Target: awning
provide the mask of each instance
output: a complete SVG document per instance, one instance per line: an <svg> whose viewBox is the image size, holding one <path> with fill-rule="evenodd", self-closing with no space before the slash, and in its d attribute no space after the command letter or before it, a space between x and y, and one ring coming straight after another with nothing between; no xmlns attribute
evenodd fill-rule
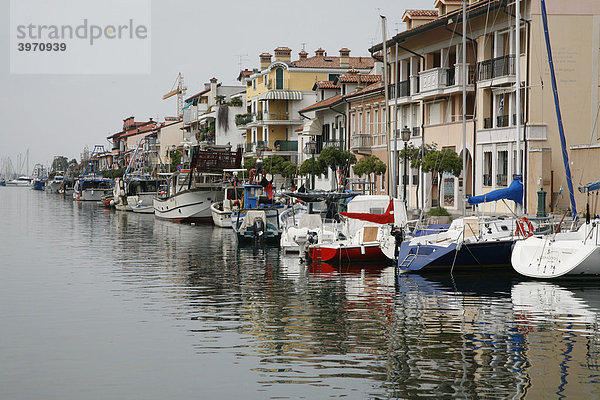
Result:
<svg viewBox="0 0 600 400"><path fill-rule="evenodd" d="M582 187L579 187L579 191L583 193L590 192L598 190L600 190L600 180L598 181L592 182Z"/></svg>
<svg viewBox="0 0 600 400"><path fill-rule="evenodd" d="M303 95L301 91L285 90L270 90L263 94L259 97L259 101L274 100L303 100Z"/></svg>
<svg viewBox="0 0 600 400"><path fill-rule="evenodd" d="M322 134L322 122L323 122L322 118L315 118L307 122L305 122L304 127L302 133L304 135L309 135L313 136Z"/></svg>

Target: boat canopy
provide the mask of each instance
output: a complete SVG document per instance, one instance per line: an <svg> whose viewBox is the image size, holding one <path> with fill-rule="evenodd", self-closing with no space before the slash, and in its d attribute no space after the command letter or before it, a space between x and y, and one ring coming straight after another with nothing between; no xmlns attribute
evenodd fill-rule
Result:
<svg viewBox="0 0 600 400"><path fill-rule="evenodd" d="M579 187L579 191L583 193L595 191L600 189L600 180L594 182L592 182L585 185L586 186Z"/></svg>
<svg viewBox="0 0 600 400"><path fill-rule="evenodd" d="M357 219L363 221L371 222L381 224L391 224L395 222L394 215L394 200L390 198L388 206L384 214L363 213L343 212L339 213L348 218Z"/></svg>
<svg viewBox="0 0 600 400"><path fill-rule="evenodd" d="M320 192L303 193L293 192L288 192L284 193L285 196L294 197L308 203L312 203L326 201L335 201L352 198L358 195L358 193L342 193Z"/></svg>
<svg viewBox="0 0 600 400"><path fill-rule="evenodd" d="M470 205L474 205L487 202L496 201L504 199L512 200L519 204L522 204L523 196L523 185L521 181L521 176L518 174L508 188L499 189L495 190L483 195L475 196L468 197L468 202Z"/></svg>

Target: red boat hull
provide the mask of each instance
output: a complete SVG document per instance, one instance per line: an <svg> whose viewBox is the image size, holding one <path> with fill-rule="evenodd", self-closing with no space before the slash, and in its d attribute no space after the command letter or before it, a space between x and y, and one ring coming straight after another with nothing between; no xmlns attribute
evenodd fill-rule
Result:
<svg viewBox="0 0 600 400"><path fill-rule="evenodd" d="M309 256L313 262L344 263L357 262L372 261L387 260L387 258L380 248L378 244L369 244L371 245L359 246L345 246L323 245L310 247L308 251Z"/></svg>

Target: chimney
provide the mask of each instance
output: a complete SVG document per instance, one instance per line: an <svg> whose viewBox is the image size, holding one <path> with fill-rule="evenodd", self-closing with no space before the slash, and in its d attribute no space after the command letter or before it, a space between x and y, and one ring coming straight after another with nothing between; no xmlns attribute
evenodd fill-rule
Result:
<svg viewBox="0 0 600 400"><path fill-rule="evenodd" d="M129 117L123 120L123 130L127 130L128 128L134 124L134 117L132 116Z"/></svg>
<svg viewBox="0 0 600 400"><path fill-rule="evenodd" d="M303 50L298 53L299 55L299 59L302 60L306 59L308 54L306 51Z"/></svg>
<svg viewBox="0 0 600 400"><path fill-rule="evenodd" d="M264 52L266 53L261 53L259 56L260 60L260 64L261 70L264 69L266 69L271 63L271 59L272 55L268 53Z"/></svg>
<svg viewBox="0 0 600 400"><path fill-rule="evenodd" d="M340 68L349 68L350 66L349 59L350 61L350 51L349 49L344 47L345 48L343 48L339 50L340 58Z"/></svg>
<svg viewBox="0 0 600 400"><path fill-rule="evenodd" d="M204 90L210 90L211 86L210 87L210 83L204 83Z"/></svg>
<svg viewBox="0 0 600 400"><path fill-rule="evenodd" d="M279 47L274 50L275 56L275 60L277 61L290 62L291 60L291 49L287 47Z"/></svg>
<svg viewBox="0 0 600 400"><path fill-rule="evenodd" d="M217 91L217 82L218 82L217 78L214 77L210 79L210 85L209 83L210 90L208 98L208 104L210 105L214 105L216 101Z"/></svg>
<svg viewBox="0 0 600 400"><path fill-rule="evenodd" d="M320 48L316 50L315 53L316 56L321 56L321 57L325 55L325 50L321 48Z"/></svg>

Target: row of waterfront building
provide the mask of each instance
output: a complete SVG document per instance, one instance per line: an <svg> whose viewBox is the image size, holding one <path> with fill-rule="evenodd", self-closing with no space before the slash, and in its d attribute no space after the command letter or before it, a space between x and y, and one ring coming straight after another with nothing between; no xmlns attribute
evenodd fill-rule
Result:
<svg viewBox="0 0 600 400"><path fill-rule="evenodd" d="M519 36L520 48L516 49L515 3L507 0L469 0L464 25L460 0L436 0L432 10L404 10L405 30L369 49L370 56L353 56L345 46L333 55L320 48L310 55L303 49L295 56L290 48L282 47L260 54L257 68L240 70L238 85L226 86L213 77L200 92L183 99L179 116L163 121L135 121L132 116L124 120L122 130L111 135L112 151L96 156L107 167L125 167L141 136L155 136L163 163L169 161L169 151L186 143L195 144L203 142L242 148L245 158L279 155L298 164L332 145L354 153L358 159L373 155L387 164L387 170L371 187L374 194L389 193L391 185L406 186L408 207L441 205L451 210L461 211L463 196L483 194L509 185L517 171L517 135L520 135L526 211L535 212L540 187L550 194L546 198L546 209L568 208L565 177L539 3L539 1L521 0ZM575 181L583 183L598 179L600 163L600 130L598 118L600 107L600 2L548 0L549 25L571 168ZM445 174L439 183L436 175L405 166L400 152L406 144L418 148L426 144L453 149L461 156L466 151L466 168L459 177ZM330 170L316 178L315 189L329 190L335 187L336 171ZM516 109L516 58L520 60L521 110ZM507 207L502 203L481 205L486 212L505 212ZM396 158L396 183L387 178ZM463 115L467 115L467 136L463 144ZM521 132L517 132L517 112L522 116ZM462 99L463 87L467 87L466 105ZM463 31L466 37L466 47L461 46ZM467 81L463 83L463 71L467 69ZM461 62L466 51L466 65Z"/></svg>

